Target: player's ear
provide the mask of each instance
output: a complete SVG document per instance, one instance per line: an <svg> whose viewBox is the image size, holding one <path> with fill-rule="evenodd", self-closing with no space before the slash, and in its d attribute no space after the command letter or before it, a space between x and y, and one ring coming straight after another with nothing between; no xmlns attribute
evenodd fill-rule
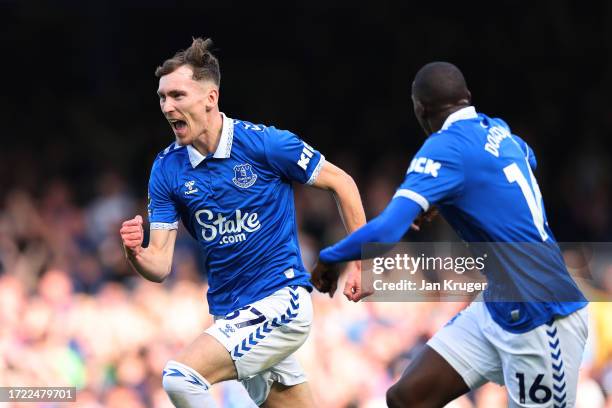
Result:
<svg viewBox="0 0 612 408"><path fill-rule="evenodd" d="M207 97L207 105L213 106L217 106L219 97L219 92L218 88L215 87L211 87L208 92Z"/></svg>
<svg viewBox="0 0 612 408"><path fill-rule="evenodd" d="M417 117L423 117L425 108L424 107L420 100L413 96L412 95L413 108L414 112Z"/></svg>
<svg viewBox="0 0 612 408"><path fill-rule="evenodd" d="M219 97L219 91L217 87L211 87L207 90L206 97L206 111L209 112L215 107L217 106Z"/></svg>

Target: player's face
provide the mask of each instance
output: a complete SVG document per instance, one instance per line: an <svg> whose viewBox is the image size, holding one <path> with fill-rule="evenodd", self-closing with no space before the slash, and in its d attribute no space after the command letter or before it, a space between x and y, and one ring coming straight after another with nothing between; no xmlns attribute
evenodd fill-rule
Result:
<svg viewBox="0 0 612 408"><path fill-rule="evenodd" d="M210 82L204 81L197 81L193 79L193 72L191 67L184 65L173 72L160 78L158 92L160 107L162 112L171 125L178 142L182 145L191 144L207 130L209 121L207 113L216 106L218 98L218 88Z"/></svg>

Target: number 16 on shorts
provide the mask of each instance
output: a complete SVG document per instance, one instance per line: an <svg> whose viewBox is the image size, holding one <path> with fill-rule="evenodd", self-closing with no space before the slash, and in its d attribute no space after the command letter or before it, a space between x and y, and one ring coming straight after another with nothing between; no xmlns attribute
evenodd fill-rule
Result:
<svg viewBox="0 0 612 408"><path fill-rule="evenodd" d="M517 372L516 377L518 381L519 389L519 399L521 404L525 404L527 394L533 403L542 404L548 403L552 397L552 393L551 388L541 383L544 378L544 374L538 374L532 384L526 384L525 379L525 374L521 372Z"/></svg>

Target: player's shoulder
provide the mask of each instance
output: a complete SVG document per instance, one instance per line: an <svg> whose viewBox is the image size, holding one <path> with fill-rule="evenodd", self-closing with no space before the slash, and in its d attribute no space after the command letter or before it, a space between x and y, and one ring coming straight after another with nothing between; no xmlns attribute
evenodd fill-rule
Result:
<svg viewBox="0 0 612 408"><path fill-rule="evenodd" d="M234 119L234 133L238 143L244 147L253 149L254 150L263 150L284 140L289 138L296 137L293 133L287 130L281 129L273 125L261 124L239 119Z"/></svg>
<svg viewBox="0 0 612 408"><path fill-rule="evenodd" d="M234 123L234 132L245 136L250 139L258 140L262 140L266 138L274 137L288 131L281 129L275 127L277 126L258 123L251 122L246 120L238 119L233 119Z"/></svg>
<svg viewBox="0 0 612 408"><path fill-rule="evenodd" d="M172 166L175 166L177 162L183 159L186 152L186 147L177 143L178 142L173 142L157 154L153 164L153 169L160 168L166 169Z"/></svg>
<svg viewBox="0 0 612 408"><path fill-rule="evenodd" d="M458 126L453 126L433 133L423 143L422 149L432 150L460 149L463 144L466 133Z"/></svg>
<svg viewBox="0 0 612 408"><path fill-rule="evenodd" d="M490 117L485 114L481 113L479 113L479 117L480 117L482 122L487 125L487 128L496 127L494 126L500 127L507 131L509 133L513 132L512 131L508 123L503 119L499 117Z"/></svg>

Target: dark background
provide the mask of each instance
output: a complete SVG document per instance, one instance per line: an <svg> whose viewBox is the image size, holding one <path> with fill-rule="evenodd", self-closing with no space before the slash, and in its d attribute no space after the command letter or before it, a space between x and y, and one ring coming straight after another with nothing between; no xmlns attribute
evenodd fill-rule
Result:
<svg viewBox="0 0 612 408"><path fill-rule="evenodd" d="M222 71L221 110L234 117L292 130L353 174L360 188L374 188L382 177L396 187L424 137L413 115L410 97L410 82L421 65L437 59L456 63L466 76L477 109L491 116L500 116L534 148L539 164L537 172L552 227L560 241L610 240L610 170L612 119L612 2L550 1L534 2L497 2L496 8L471 6L465 2L452 4L398 3L378 1L356 8L352 2L309 2L300 8L280 2L269 3L226 1L220 6L210 2L170 4L166 1L86 2L0 1L2 30L2 96L3 140L0 156L0 198L13 188L27 189L34 196L42 194L50 181L60 179L72 185L76 202L84 206L95 195L97 178L110 170L122 175L136 196L144 196L151 163L156 153L170 143L174 136L159 111L154 70L164 59L190 44L192 36L213 37ZM379 209L367 208L371 216Z"/></svg>

